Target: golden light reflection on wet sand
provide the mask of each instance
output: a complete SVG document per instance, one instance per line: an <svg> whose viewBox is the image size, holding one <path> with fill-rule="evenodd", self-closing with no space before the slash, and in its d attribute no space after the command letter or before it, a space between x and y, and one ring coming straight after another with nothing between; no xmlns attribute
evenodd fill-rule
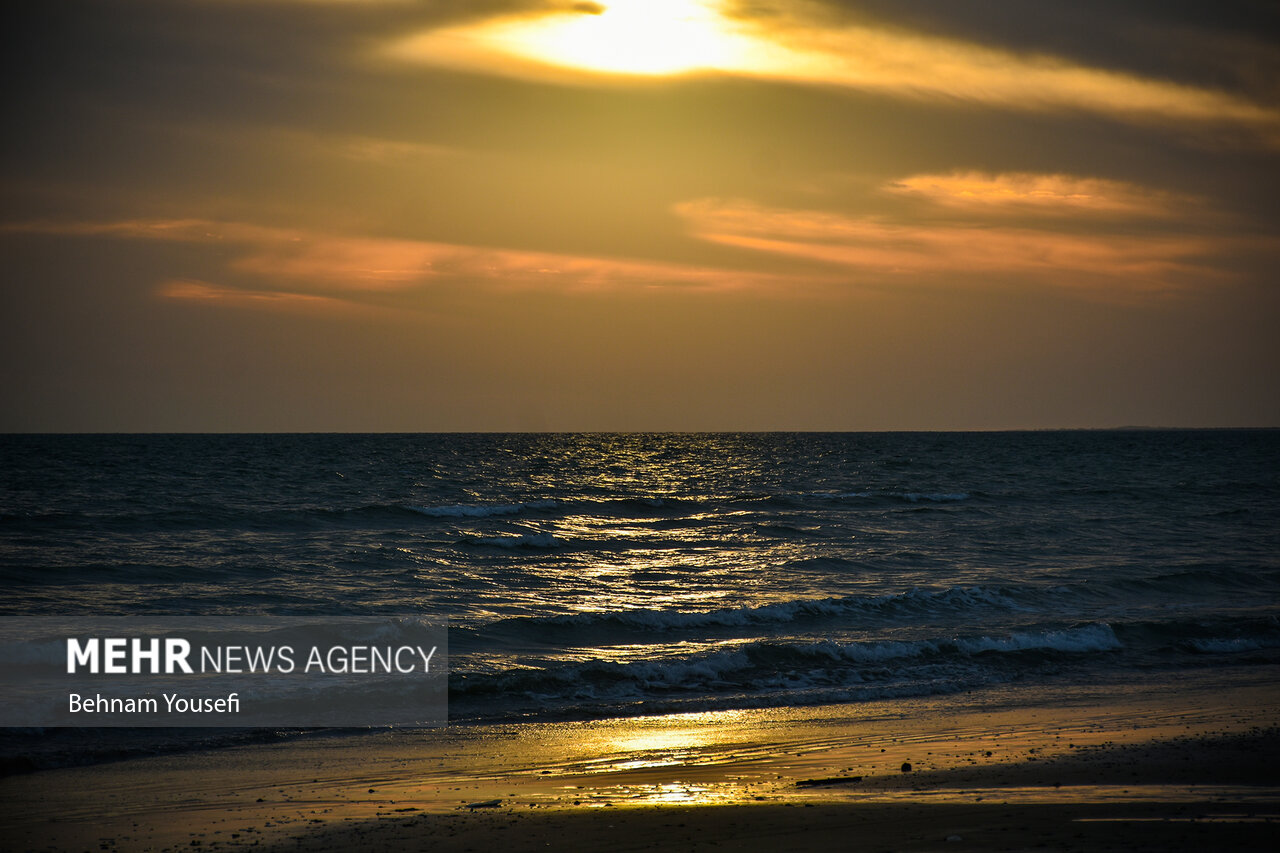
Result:
<svg viewBox="0 0 1280 853"><path fill-rule="evenodd" d="M731 726L744 718L744 711L725 711L712 713L649 718L643 718L635 728L604 732L598 743L602 753L631 756L614 765L616 769L667 766L705 760L704 748L723 745L726 741L726 725Z"/></svg>
<svg viewBox="0 0 1280 853"><path fill-rule="evenodd" d="M572 722L461 727L440 731L385 731L361 737L317 737L266 747L228 749L212 753L168 755L21 777L25 808L18 826L33 837L81 850L108 831L146 839L155 848L189 842L195 826L210 831L241 826L242 844L294 842L300 832L369 831L376 827L403 827L418 844L429 828L474 819L504 831L518 818L588 811L623 820L627 814L692 820L692 810L714 805L912 804L917 807L1056 804L1081 806L1080 817L1105 818L1128 806L1220 802L1222 815L1272 815L1276 789L1250 781L1250 772L1265 772L1265 763L1250 758L1271 718L1272 685L1226 695L1207 678L1172 697L1162 684L1126 692L1078 688L1054 697L1052 706L1020 704L1016 688L994 705L961 697L852 706L749 710ZM85 805L87 788L114 790L132 809L105 819ZM819 811L778 810L804 823ZM208 824L209 803L215 803L226 823ZM912 773L900 772L901 762L912 761Z"/></svg>
<svg viewBox="0 0 1280 853"><path fill-rule="evenodd" d="M674 782L643 785L623 785L597 789L581 804L591 808L599 808L609 806L615 803L632 806L656 805L673 806L690 806L724 804L736 802L740 799L736 790L726 786Z"/></svg>

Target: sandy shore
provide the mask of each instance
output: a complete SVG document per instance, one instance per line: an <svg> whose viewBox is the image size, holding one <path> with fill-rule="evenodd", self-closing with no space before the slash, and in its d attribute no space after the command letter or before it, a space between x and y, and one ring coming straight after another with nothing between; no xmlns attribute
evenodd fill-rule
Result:
<svg viewBox="0 0 1280 853"><path fill-rule="evenodd" d="M0 846L14 850L368 849L379 850L641 850L658 849L1019 850L1271 850L1280 832L1280 692L1263 678L1225 692L1211 683L1135 687L1121 691L1065 689L1056 694L979 696L800 709L775 709L572 722L311 736L281 742L37 772L0 779Z"/></svg>

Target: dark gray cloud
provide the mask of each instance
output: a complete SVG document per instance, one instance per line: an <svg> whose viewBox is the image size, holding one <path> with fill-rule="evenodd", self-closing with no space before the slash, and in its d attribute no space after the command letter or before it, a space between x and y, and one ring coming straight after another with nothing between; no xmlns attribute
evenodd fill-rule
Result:
<svg viewBox="0 0 1280 853"><path fill-rule="evenodd" d="M512 0L445 0L438 2L309 3L292 0L257 2L138 0L54 0L42 3L8 4L4 12L3 59L8 99L12 102L76 95L170 99L177 104L183 96L202 105L243 97L252 85L266 92L339 79L350 73L373 44L403 32L519 9L540 8L547 3Z"/></svg>
<svg viewBox="0 0 1280 853"><path fill-rule="evenodd" d="M0 172L9 182L7 216L30 215L32 208L13 209L18 185L42 181L46 187L95 182L130 188L133 198L145 196L149 186L179 188L193 181L217 182L244 165L245 151L227 149L226 138L257 128L283 128L463 144L491 138L495 112L481 105L513 100L514 82L446 75L444 84L433 84L437 75L380 64L374 57L378 44L407 31L539 4L506 0L411 3L341 3L138 0L53 0L47 3L17 3L4 6L1 58L7 131L0 140ZM269 162L257 168L271 175Z"/></svg>
<svg viewBox="0 0 1280 853"><path fill-rule="evenodd" d="M991 46L1071 58L1097 67L1121 69L1173 80L1243 92L1258 98L1280 99L1280 5L1269 0L1228 0L1211 4L1192 0L1080 0L1070 3L1017 0L822 0L821 7L838 19L874 21ZM743 0L743 14L759 14L769 9L784 9L790 4L765 0Z"/></svg>

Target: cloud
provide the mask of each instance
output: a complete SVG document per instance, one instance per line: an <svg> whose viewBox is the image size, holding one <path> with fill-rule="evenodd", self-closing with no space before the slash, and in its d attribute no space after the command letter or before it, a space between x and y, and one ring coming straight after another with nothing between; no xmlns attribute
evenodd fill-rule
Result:
<svg viewBox="0 0 1280 853"><path fill-rule="evenodd" d="M1086 205L1075 207L1085 217L1074 222L1022 216L1016 223L969 218L931 221L894 221L883 217L767 206L741 199L702 198L681 203L674 208L694 237L717 244L845 268L858 274L855 281L870 284L923 282L945 286L1013 280L1025 285L1063 287L1122 298L1145 292L1167 292L1221 281L1229 277L1220 261L1247 240L1202 234L1153 233L1110 227L1104 231L1081 230L1092 210ZM989 180L985 186L1022 185L1071 186L1071 182L1051 175L1035 181L1023 176L1020 181ZM962 195L936 193L939 205L950 206ZM1069 195L1057 201L1058 215L1077 204ZM1051 200L1039 197L1032 205L1052 204Z"/></svg>
<svg viewBox="0 0 1280 853"><path fill-rule="evenodd" d="M1048 53L1030 53L876 23L835 21L816 3L767 4L751 13L717 0L678 2L664 0L661 6L641 7L646 26L610 27L611 8L594 17L562 10L496 17L449 27L429 29L387 44L385 53L401 60L491 74L580 83L655 74L712 72L746 77L861 90L903 98L973 104L1018 111L1084 111L1131 123L1165 126L1210 124L1244 129L1269 145L1280 144L1280 110L1230 92L1090 65ZM645 64L624 59L641 50L663 59ZM680 52L681 44L691 47L688 56Z"/></svg>
<svg viewBox="0 0 1280 853"><path fill-rule="evenodd" d="M1133 74L1215 88L1223 87L1252 92L1257 99L1274 101L1280 79L1280 52L1266 35L1280 30L1280 5L1249 0L1212 4L1158 0L1078 0L1072 3L1029 3L1022 0L823 0L812 5L823 10L837 27L852 22L933 34L960 41L986 45L1019 53L1065 57L1085 66L1126 70ZM755 0L736 4L749 16L784 7Z"/></svg>
<svg viewBox="0 0 1280 853"><path fill-rule="evenodd" d="M352 301L311 294L225 287L194 279L172 279L161 283L156 292L162 298L208 304L281 311L348 315L353 311L361 312L367 311L368 307Z"/></svg>
<svg viewBox="0 0 1280 853"><path fill-rule="evenodd" d="M42 222L8 223L0 231L215 245L223 251L225 273L260 285L233 287L186 279L165 281L158 291L162 297L251 307L323 309L358 301L381 305L399 295L441 285L481 286L504 289L545 289L560 292L593 292L618 288L630 289L679 287L706 290L733 290L776 286L781 278L767 273L647 260L579 255L337 233L190 218L186 219L136 219L102 222Z"/></svg>
<svg viewBox="0 0 1280 853"><path fill-rule="evenodd" d="M1257 247L1258 238L1226 234L1218 215L1194 198L1123 181L1059 174L958 172L914 175L881 184L868 196L911 201L913 207L866 213L773 206L743 199L707 197L678 202L672 209L695 240L752 253L740 268L525 250L190 218L11 223L2 230L220 246L221 267L235 287L175 278L158 291L167 298L259 308L323 310L347 304L388 305L433 287L459 286L586 293L659 287L780 292L804 285L880 285L918 282L946 286L988 286L1016 281L1025 286L1052 286L1114 296L1182 290L1227 280L1230 253ZM759 271L761 255L773 258L770 268L781 272Z"/></svg>
<svg viewBox="0 0 1280 853"><path fill-rule="evenodd" d="M949 208L989 214L1004 212L1017 215L1029 213L1109 214L1163 218L1184 215L1186 208L1205 203L1188 195L1150 189L1133 183L1099 178L1085 178L1061 174L1015 173L991 174L971 171L941 174L919 174L891 182L882 188L883 193Z"/></svg>
<svg viewBox="0 0 1280 853"><path fill-rule="evenodd" d="M469 152L453 146L358 134L324 133L274 127L253 130L261 143L291 146L297 150L309 150L353 161L393 165L400 165L465 157ZM201 127L201 132L207 135L216 131Z"/></svg>

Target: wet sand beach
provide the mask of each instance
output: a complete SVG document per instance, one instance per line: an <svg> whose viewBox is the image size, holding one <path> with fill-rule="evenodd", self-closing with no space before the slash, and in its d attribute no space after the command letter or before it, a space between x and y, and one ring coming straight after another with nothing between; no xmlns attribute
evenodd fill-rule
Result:
<svg viewBox="0 0 1280 853"><path fill-rule="evenodd" d="M1028 692L794 709L767 709L605 720L313 735L267 744L145 758L17 775L2 779L4 846L16 850L170 850L211 849L508 850L794 849L919 850L1131 850L1270 849L1280 830L1280 731L1276 726L1276 691L1261 675L1254 685L1219 690L1209 678L1180 686L1138 685L1124 691L1066 688L1052 696Z"/></svg>

